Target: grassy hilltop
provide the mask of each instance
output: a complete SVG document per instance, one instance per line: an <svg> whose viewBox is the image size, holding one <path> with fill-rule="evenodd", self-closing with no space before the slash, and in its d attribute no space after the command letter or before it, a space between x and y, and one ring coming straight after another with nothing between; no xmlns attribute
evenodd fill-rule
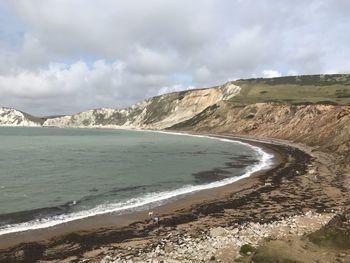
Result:
<svg viewBox="0 0 350 263"><path fill-rule="evenodd" d="M241 87L242 89L239 95L229 100L235 103L244 105L262 102L273 102L291 104L321 104L344 105L350 105L350 75L340 74L335 75L317 75L291 76L265 79L261 78L240 80L234 81L232 83Z"/></svg>

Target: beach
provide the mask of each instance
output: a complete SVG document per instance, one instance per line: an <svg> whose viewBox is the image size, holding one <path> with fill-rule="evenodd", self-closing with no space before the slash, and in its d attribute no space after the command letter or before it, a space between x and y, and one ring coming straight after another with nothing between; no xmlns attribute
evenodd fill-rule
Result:
<svg viewBox="0 0 350 263"><path fill-rule="evenodd" d="M238 140L261 148L265 151L274 155L274 165L267 170L259 171L232 184L197 192L180 197L170 203L154 208L152 213L159 218L159 224L154 224L146 211L134 212L122 215L107 214L94 216L45 229L40 229L0 236L0 262L34 262L38 261L83 262L99 262L107 256L115 260L117 256L122 260L131 260L142 262L142 255L155 250L161 239L171 239L175 242L177 236L190 235L191 239L201 238L211 230L220 227L234 229L239 228L250 223L259 224L269 224L297 216L310 216L310 212L317 218L322 217L319 225L325 224L342 204L343 194L341 187L334 182L334 167L330 167L329 156L316 152L312 148L300 145L295 145L281 141L265 141L260 139L236 137L221 135L222 138ZM167 256L164 252L152 255L158 260ZM186 262L180 258L180 262Z"/></svg>

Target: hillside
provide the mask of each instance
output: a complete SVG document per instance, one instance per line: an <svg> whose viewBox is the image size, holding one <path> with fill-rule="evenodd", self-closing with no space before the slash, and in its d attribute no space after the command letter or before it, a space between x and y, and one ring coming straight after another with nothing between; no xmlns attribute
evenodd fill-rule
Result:
<svg viewBox="0 0 350 263"><path fill-rule="evenodd" d="M91 110L68 116L38 118L14 109L0 108L0 125L7 126L79 127L141 128L146 129L167 129L254 136L283 139L315 146L319 146L321 150L339 153L340 157L347 159L350 153L350 75L341 75L323 75L293 76L265 79L252 79L232 81L221 86L205 89L198 89L171 93L151 98L125 109L104 108Z"/></svg>
<svg viewBox="0 0 350 263"><path fill-rule="evenodd" d="M103 108L91 110L67 116L39 118L30 115L13 109L1 108L0 125L19 126L44 126L67 127L111 127L157 129L173 127L191 129L191 122L198 122L198 118L205 118L209 110L220 107L220 113L224 112L223 107L228 111L240 108L258 103L268 103L288 105L294 109L291 105L326 105L341 106L350 105L350 75L311 75L309 76L294 76L264 79L252 79L232 81L221 86L205 89L200 89L171 93L151 98L124 109ZM194 127L197 131L200 127Z"/></svg>
<svg viewBox="0 0 350 263"><path fill-rule="evenodd" d="M21 126L36 127L40 126L44 123L45 119L41 118L35 117L26 113L13 109L4 107L0 107L0 126Z"/></svg>
<svg viewBox="0 0 350 263"><path fill-rule="evenodd" d="M102 108L87 111L68 116L40 118L9 108L0 108L0 125L7 126L82 127L138 128L149 129L168 129L218 133L276 138L313 145L319 146L321 150L336 152L344 156L350 156L350 75L311 75L307 76L294 76L264 79L252 79L232 81L221 86L205 89L198 89L171 93L151 98L125 109Z"/></svg>
<svg viewBox="0 0 350 263"><path fill-rule="evenodd" d="M0 126L11 126L113 128L158 129L184 131L220 135L239 136L243 138L284 140L283 148L288 154L284 157L286 161L276 168L276 180L266 181L266 177L257 183L252 180L250 188L246 185L235 194L230 194L230 198L222 210L217 203L203 205L203 211L196 207L198 218L189 224L193 230L196 222L198 229L206 228L205 221L218 220L219 231L243 231L236 228L221 228L229 222L239 219L238 214L242 213L242 220L257 217L259 222L269 214L275 218L278 213L303 213L318 206L318 212L328 213L349 207L350 169L350 75L313 75L264 79L253 79L232 81L217 87L170 93L148 99L125 109L102 108L87 111L68 116L38 118L14 109L0 108ZM237 258L242 262L284 262L313 262L333 262L337 259L346 261L350 257L347 253L349 246L349 210L328 223L317 215L324 225L320 230L308 236L299 237L294 231L299 228L292 222L293 227L287 231L289 236L276 237L270 239L260 233L266 228L266 224L254 228L265 241L249 253ZM75 255L74 249L82 249L69 239L64 245L53 248L52 253ZM24 250L32 250L30 246L17 253L10 253L8 258L25 256ZM155 240L160 240L160 232L151 232L146 233L148 238L154 234ZM194 216L196 211L191 208L184 222ZM173 217L169 229L164 227L167 237L173 226ZM102 249L97 258L108 262L108 255L102 259ZM287 162L291 160L295 163L295 168ZM179 239L174 240L175 247L178 247ZM210 238L210 244L206 250L212 246L213 242ZM264 142L275 148L268 140ZM240 242L238 246L242 248L244 243ZM313 230L306 224L305 229ZM267 176L273 177L274 171ZM95 258L97 254L92 254L91 258ZM289 146L290 142L303 144L293 144ZM154 253L151 249L146 253ZM300 146L302 150L293 147Z"/></svg>
<svg viewBox="0 0 350 263"><path fill-rule="evenodd" d="M321 150L338 152L344 156L350 156L350 75L341 75L323 75L293 76L265 79L252 79L232 81L221 86L205 89L198 89L180 92L175 92L151 98L124 109L100 108L66 116L38 118L14 109L0 108L0 125L5 126L83 127L139 128L148 129L168 129L231 134L277 138L319 146Z"/></svg>
<svg viewBox="0 0 350 263"><path fill-rule="evenodd" d="M289 104L321 104L344 105L350 105L350 75L344 75L336 74L334 75L317 75L291 76L275 78L238 80L233 82L236 85L242 89L239 95L229 101L241 105L263 102L271 102Z"/></svg>
<svg viewBox="0 0 350 263"><path fill-rule="evenodd" d="M301 142L313 146L319 146L322 150L333 151L349 154L350 130L350 106L316 105L295 105L268 103L257 103L244 106L238 106L231 102L220 102L208 108L199 114L188 120L170 127L169 129L186 130L201 132L205 132L255 136L284 139L296 142Z"/></svg>
<svg viewBox="0 0 350 263"><path fill-rule="evenodd" d="M209 89L199 89L195 90L171 93L151 98L125 109L120 109L102 108L79 113L74 115L54 118L48 118L43 124L43 126L68 127L109 127L161 129L171 126L175 124L189 119L213 104L230 99L239 93L241 88L229 83L222 86Z"/></svg>

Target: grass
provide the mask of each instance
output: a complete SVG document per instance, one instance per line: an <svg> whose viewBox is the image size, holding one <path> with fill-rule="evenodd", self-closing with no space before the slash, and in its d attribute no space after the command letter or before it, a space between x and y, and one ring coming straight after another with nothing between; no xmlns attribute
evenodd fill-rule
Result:
<svg viewBox="0 0 350 263"><path fill-rule="evenodd" d="M257 263L293 263L304 262L296 260L296 256L294 255L294 251L291 251L291 248L287 245L289 244L279 241L272 241L268 242L264 245L258 248L252 258L252 262Z"/></svg>
<svg viewBox="0 0 350 263"><path fill-rule="evenodd" d="M350 105L350 75L308 75L306 76L294 76L265 79L251 79L234 81L233 83L241 87L242 89L239 95L229 100L232 102L245 105L260 102L270 102L292 104L317 104L340 105Z"/></svg>
<svg viewBox="0 0 350 263"><path fill-rule="evenodd" d="M244 244L240 249L240 254L244 255L248 255L252 253L256 250L252 245L248 244Z"/></svg>
<svg viewBox="0 0 350 263"><path fill-rule="evenodd" d="M350 250L350 209L341 214L336 216L326 225L317 231L308 235L309 239L315 244L325 247L329 247L337 249L341 249Z"/></svg>
<svg viewBox="0 0 350 263"><path fill-rule="evenodd" d="M291 259L282 257L268 256L262 255L258 255L253 258L254 261L252 262L257 263L298 263L298 261Z"/></svg>

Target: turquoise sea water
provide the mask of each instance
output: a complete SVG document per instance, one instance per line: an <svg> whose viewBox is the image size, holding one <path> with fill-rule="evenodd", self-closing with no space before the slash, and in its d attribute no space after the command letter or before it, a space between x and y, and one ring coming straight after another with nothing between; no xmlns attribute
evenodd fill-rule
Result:
<svg viewBox="0 0 350 263"><path fill-rule="evenodd" d="M198 137L150 132L98 129L17 128L0 128L0 234L34 228L50 226L59 223L100 213L116 211L123 212L125 208L134 209L143 206L156 205L179 195L206 188L218 186L222 182L229 183L231 179L241 176L252 170L262 166L262 158L267 159L262 152L243 144Z"/></svg>

